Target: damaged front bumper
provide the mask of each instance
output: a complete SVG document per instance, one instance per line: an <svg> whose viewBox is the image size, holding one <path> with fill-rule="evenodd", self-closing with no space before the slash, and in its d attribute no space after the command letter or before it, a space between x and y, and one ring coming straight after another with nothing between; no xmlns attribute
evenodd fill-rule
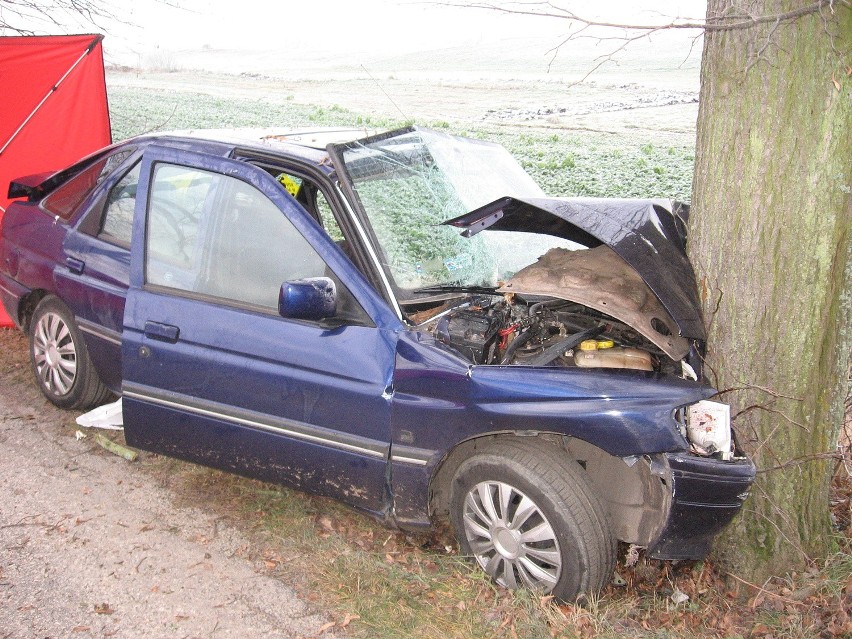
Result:
<svg viewBox="0 0 852 639"><path fill-rule="evenodd" d="M701 559L709 553L713 539L732 519L739 511L748 494L756 474L755 466L749 458L738 458L728 461L707 457L700 457L686 452L662 454L652 462L651 473L660 477L669 486L670 496L668 515L655 539L648 547L648 556L655 559L676 560Z"/></svg>

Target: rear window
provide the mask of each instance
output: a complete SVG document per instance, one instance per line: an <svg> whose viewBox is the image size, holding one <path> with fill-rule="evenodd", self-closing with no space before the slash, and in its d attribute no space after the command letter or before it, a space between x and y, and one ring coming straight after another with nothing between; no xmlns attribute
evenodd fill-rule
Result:
<svg viewBox="0 0 852 639"><path fill-rule="evenodd" d="M114 168L120 164L132 153L132 149L124 149L106 157L100 158L51 192L42 203L42 207L48 212L65 220L69 219L92 189L104 179Z"/></svg>

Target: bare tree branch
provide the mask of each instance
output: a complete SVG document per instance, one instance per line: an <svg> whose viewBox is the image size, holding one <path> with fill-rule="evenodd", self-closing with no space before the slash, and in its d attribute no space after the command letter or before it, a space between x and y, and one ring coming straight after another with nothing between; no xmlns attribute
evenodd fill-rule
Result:
<svg viewBox="0 0 852 639"><path fill-rule="evenodd" d="M29 25L41 23L62 29L75 26L75 23L82 25L90 25L103 31L107 21L129 23L118 12L115 3L107 0L0 0L0 30L7 31L20 35L36 35L36 30ZM156 0L160 5L185 10L179 0Z"/></svg>
<svg viewBox="0 0 852 639"><path fill-rule="evenodd" d="M0 0L0 28L6 29L22 35L33 35L34 31L29 28L22 26L36 21L45 22L56 27L61 27L76 19L100 28L99 20L120 20L119 16L115 15L109 3L102 0Z"/></svg>
<svg viewBox="0 0 852 639"><path fill-rule="evenodd" d="M781 470L815 461L830 460L844 460L845 458L842 452L838 451L834 452L829 452L817 453L810 455L794 458L780 464L768 467L758 469L756 473L761 474Z"/></svg>
<svg viewBox="0 0 852 639"><path fill-rule="evenodd" d="M431 3L433 4L461 8L482 9L517 15L526 15L575 21L588 27L599 27L648 32L675 29L694 29L706 31L724 31L749 28L766 23L784 23L817 12L826 7L832 8L836 5L852 7L850 0L819 0L803 7L780 13L754 16L744 13L733 13L729 15L711 16L705 19L676 17L667 22L656 24L640 24L618 23L585 18L553 2L512 2L504 3L452 1Z"/></svg>
<svg viewBox="0 0 852 639"><path fill-rule="evenodd" d="M498 2L459 0L445 0L427 3L436 5L459 8L485 10L513 15L540 17L567 22L568 32L559 43L548 51L548 71L550 71L560 50L570 42L589 37L599 42L618 41L618 45L607 53L600 56L582 78L573 84L581 83L607 63L612 61L632 43L662 31L675 30L694 30L699 32L696 39L705 33L749 29L769 24L773 25L762 46L750 59L746 73L757 63L762 61L772 64L765 53L774 43L773 37L780 26L811 14L819 14L825 22L825 11L834 13L838 6L852 8L852 0L819 0L793 10L772 14L752 15L740 7L732 6L724 13L703 18L677 17L667 17L656 23L643 24L639 23L615 22L583 16L554 0L543 0ZM590 29L609 30L621 30L623 35L609 36L593 35L586 32Z"/></svg>

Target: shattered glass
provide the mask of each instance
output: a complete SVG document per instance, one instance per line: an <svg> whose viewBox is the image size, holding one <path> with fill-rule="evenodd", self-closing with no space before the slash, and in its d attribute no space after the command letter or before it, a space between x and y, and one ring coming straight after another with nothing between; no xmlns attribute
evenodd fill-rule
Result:
<svg viewBox="0 0 852 639"><path fill-rule="evenodd" d="M555 246L576 249L576 244L554 237L518 232L482 232L470 238L463 238L456 229L441 224L507 195L518 197L543 197L543 193L506 150L499 145L456 137L432 131L408 130L357 144L343 151L344 165L378 241L384 265L399 288L409 290L432 286L478 286L493 287Z"/></svg>

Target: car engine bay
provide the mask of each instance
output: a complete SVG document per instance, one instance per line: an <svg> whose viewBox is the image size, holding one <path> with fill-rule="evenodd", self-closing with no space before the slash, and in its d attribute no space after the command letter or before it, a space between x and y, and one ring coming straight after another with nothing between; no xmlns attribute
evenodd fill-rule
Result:
<svg viewBox="0 0 852 639"><path fill-rule="evenodd" d="M412 317L422 320L420 326L433 334L439 342L451 347L475 364L548 366L592 368L621 368L679 375L683 367L631 327L599 311L561 299L505 293L501 295L474 295L461 302L457 299L434 309L424 310Z"/></svg>

